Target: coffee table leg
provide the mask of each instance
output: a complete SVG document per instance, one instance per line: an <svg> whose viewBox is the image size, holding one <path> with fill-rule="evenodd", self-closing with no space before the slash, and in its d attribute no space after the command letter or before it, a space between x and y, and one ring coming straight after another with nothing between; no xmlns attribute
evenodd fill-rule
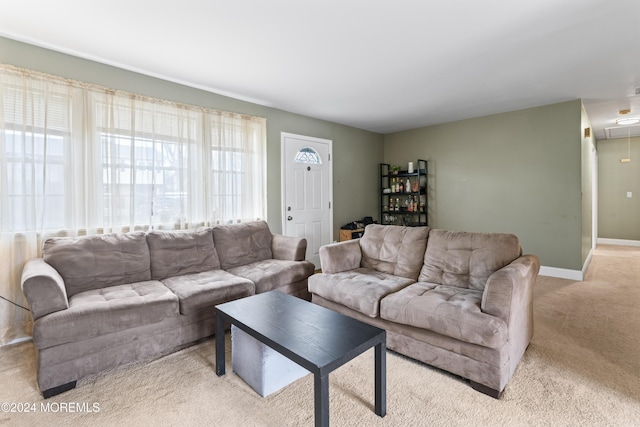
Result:
<svg viewBox="0 0 640 427"><path fill-rule="evenodd" d="M225 375L225 336L224 319L222 315L218 313L216 317L216 335L215 339L216 353L216 374L219 376Z"/></svg>
<svg viewBox="0 0 640 427"><path fill-rule="evenodd" d="M315 417L315 427L329 427L329 377L327 373L323 376L319 373L314 373L314 395Z"/></svg>
<svg viewBox="0 0 640 427"><path fill-rule="evenodd" d="M383 417L386 415L386 343L384 341L375 346L375 412L378 416Z"/></svg>

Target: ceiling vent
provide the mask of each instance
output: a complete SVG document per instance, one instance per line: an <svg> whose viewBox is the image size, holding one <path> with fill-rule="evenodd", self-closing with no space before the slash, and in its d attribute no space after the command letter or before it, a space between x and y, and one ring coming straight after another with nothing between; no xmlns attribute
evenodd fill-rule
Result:
<svg viewBox="0 0 640 427"><path fill-rule="evenodd" d="M615 139L620 138L635 137L640 136L640 125L636 125L632 126L628 126L612 127L605 128L605 139Z"/></svg>
<svg viewBox="0 0 640 427"><path fill-rule="evenodd" d="M635 90L635 95L640 95L640 86L638 87L636 87Z"/></svg>

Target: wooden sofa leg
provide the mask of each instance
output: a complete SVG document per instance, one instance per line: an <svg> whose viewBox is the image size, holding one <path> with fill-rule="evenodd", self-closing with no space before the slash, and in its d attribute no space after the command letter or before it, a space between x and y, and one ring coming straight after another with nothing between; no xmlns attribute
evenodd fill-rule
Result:
<svg viewBox="0 0 640 427"><path fill-rule="evenodd" d="M72 389L76 387L76 381L74 381L55 387L46 390L42 393L44 398L47 399L54 396Z"/></svg>
<svg viewBox="0 0 640 427"><path fill-rule="evenodd" d="M489 396L496 399L500 399L501 396L504 390L496 390L482 384L472 381L470 381L470 384L473 389Z"/></svg>

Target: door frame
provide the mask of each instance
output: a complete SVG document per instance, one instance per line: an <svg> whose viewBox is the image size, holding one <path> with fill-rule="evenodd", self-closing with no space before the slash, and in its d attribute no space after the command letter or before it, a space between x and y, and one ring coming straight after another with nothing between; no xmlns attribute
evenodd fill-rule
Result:
<svg viewBox="0 0 640 427"><path fill-rule="evenodd" d="M287 132L281 132L281 218L282 232L284 236L286 228L286 164L287 166L286 158L285 141L286 137L300 139L307 141L311 144L324 144L328 146L328 160L327 164L328 170L328 193L329 205L327 208L329 212L328 240L325 244L335 241L334 237L333 222L334 203L333 200L333 154L332 150L333 142L332 140L291 133Z"/></svg>

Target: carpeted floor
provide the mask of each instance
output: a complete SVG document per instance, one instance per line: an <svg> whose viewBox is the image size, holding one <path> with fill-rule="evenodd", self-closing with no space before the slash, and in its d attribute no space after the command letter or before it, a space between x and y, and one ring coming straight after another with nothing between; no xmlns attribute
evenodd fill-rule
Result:
<svg viewBox="0 0 640 427"><path fill-rule="evenodd" d="M535 288L535 333L533 341L500 400L495 400L472 390L464 380L391 352L387 356L387 417L379 418L373 412L373 350L368 352L330 374L330 419L333 426L499 426L510 425L549 426L639 426L640 420L640 248L598 246L584 282L540 277ZM80 381L76 389L44 401L35 383L35 352L31 342L0 348L0 425L16 426L47 425L83 426L143 425L164 426L214 425L227 426L313 426L313 378L309 375L266 398L261 398L232 372L219 379L214 372L214 341L208 341L149 363L135 363Z"/></svg>

